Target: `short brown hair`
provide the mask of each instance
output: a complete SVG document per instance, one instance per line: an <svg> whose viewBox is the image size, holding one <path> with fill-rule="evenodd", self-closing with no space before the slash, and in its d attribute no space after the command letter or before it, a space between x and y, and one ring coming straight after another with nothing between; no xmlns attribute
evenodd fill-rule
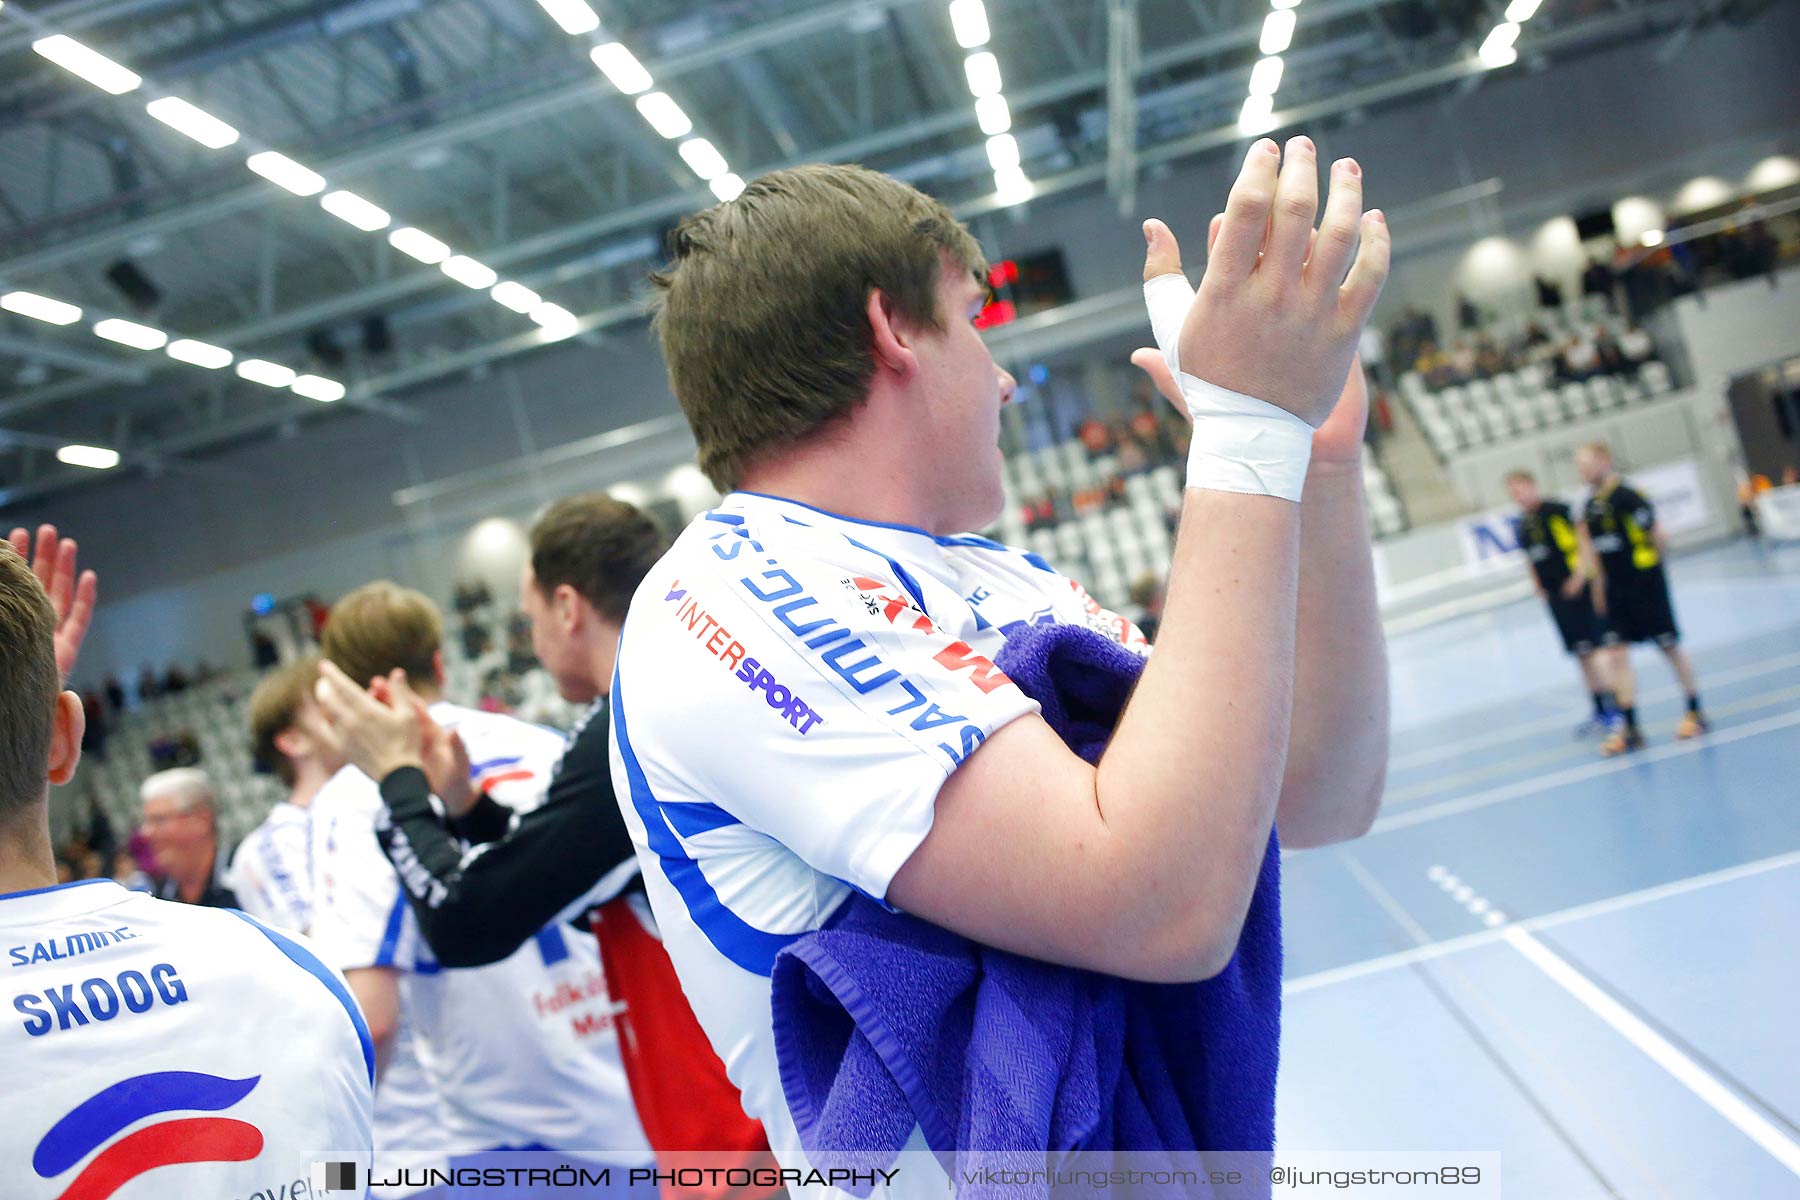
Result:
<svg viewBox="0 0 1800 1200"><path fill-rule="evenodd" d="M435 687L435 657L442 645L442 621L437 607L422 593L382 579L362 586L345 595L332 607L320 640L322 654L360 686L399 667L415 686Z"/></svg>
<svg viewBox="0 0 1800 1200"><path fill-rule="evenodd" d="M252 742L252 758L258 767L273 774L290 788L295 782L293 764L276 744L277 736L292 728L319 675L319 656L310 654L271 671L258 682L249 699L249 720Z"/></svg>
<svg viewBox="0 0 1800 1200"><path fill-rule="evenodd" d="M54 648L56 615L42 585L21 556L8 545L0 544L0 821L39 798L44 790L57 699L62 689Z"/></svg>
<svg viewBox="0 0 1800 1200"><path fill-rule="evenodd" d="M935 293L945 259L983 279L988 268L975 240L943 204L899 180L860 166L818 164L775 171L752 181L738 197L682 220L668 239L673 262L650 278L660 291L655 322L672 385L699 446L699 466L716 488L729 492L757 456L800 439L863 400L875 363L865 307L871 289L890 296L900 315L921 326L940 329Z"/></svg>
<svg viewBox="0 0 1800 1200"><path fill-rule="evenodd" d="M668 547L669 539L654 519L638 508L600 492L565 498L554 503L537 519L530 532L531 564L537 587L547 597L561 584L569 584L606 620L622 623L635 590Z"/></svg>

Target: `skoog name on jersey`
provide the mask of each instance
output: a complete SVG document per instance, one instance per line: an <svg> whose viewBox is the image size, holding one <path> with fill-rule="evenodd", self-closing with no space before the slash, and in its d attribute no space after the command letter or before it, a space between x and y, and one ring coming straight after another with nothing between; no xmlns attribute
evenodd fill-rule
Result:
<svg viewBox="0 0 1800 1200"><path fill-rule="evenodd" d="M22 1024L28 1036L40 1037L54 1031L107 1022L119 1016L145 1013L160 1003L168 1007L188 1001L190 995L172 964L158 963L144 972L128 968L110 979L102 976L14 996L11 1006L25 1018Z"/></svg>
<svg viewBox="0 0 1800 1200"><path fill-rule="evenodd" d="M137 934L131 932L128 925L116 928L83 932L37 942L30 945L9 947L8 955L12 965L21 966L67 959L137 938Z"/></svg>

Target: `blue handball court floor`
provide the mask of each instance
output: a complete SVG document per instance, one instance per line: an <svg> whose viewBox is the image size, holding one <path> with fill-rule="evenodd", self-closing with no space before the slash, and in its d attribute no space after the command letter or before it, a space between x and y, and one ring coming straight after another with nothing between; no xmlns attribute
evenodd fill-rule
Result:
<svg viewBox="0 0 1800 1200"><path fill-rule="evenodd" d="M1800 1194L1800 548L1735 543L1676 558L1669 566L1679 622L1697 665L1713 732L1689 743L1672 740L1684 704L1672 672L1654 647L1634 649L1647 751L1608 761L1572 732L1589 703L1540 603L1525 601L1407 633L1391 640L1394 728L1388 789L1374 830L1353 844L1285 855L1286 989L1278 1143L1293 1151L1499 1151L1505 1196L1524 1199L1775 1200Z"/></svg>

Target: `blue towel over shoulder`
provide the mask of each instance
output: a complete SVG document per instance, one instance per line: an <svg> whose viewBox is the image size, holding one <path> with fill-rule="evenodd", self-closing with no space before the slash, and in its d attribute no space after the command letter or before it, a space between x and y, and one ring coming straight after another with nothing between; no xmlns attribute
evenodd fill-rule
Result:
<svg viewBox="0 0 1800 1200"><path fill-rule="evenodd" d="M1237 950L1223 973L1201 983L1159 986L1051 964L992 949L854 894L823 928L783 948L772 971L772 1014L782 1084L804 1147L815 1165L886 1166L918 1125L928 1146L960 1177L959 1196L1048 1194L1044 1188L990 1188L978 1182L982 1166L1050 1165L1074 1151L1229 1152L1232 1167L1266 1162L1273 1145L1281 980L1279 847L1272 832ZM996 664L1040 704L1045 719L1078 755L1097 762L1144 664L1139 657L1083 626L1040 624L1010 636ZM1188 1195L1266 1196L1266 1178L1232 1188L1187 1190Z"/></svg>

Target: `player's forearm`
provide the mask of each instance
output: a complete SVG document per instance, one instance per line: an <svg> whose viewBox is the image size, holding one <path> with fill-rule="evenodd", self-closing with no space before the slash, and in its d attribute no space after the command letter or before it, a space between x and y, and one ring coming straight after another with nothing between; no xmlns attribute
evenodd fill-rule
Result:
<svg viewBox="0 0 1800 1200"><path fill-rule="evenodd" d="M1287 759L1276 820L1284 847L1320 846L1362 835L1375 817L1386 775L1389 712L1385 639L1380 623L1360 466L1313 468L1302 505L1294 677L1294 704Z"/></svg>
<svg viewBox="0 0 1800 1200"><path fill-rule="evenodd" d="M1224 965L1236 943L1273 823L1287 747L1292 700L1297 566L1300 536L1299 505L1272 497L1190 489L1186 496L1158 645L1097 772L1096 787L1102 818L1129 854L1141 894L1159 896L1157 924L1119 933L1165 943L1168 963L1206 975Z"/></svg>

